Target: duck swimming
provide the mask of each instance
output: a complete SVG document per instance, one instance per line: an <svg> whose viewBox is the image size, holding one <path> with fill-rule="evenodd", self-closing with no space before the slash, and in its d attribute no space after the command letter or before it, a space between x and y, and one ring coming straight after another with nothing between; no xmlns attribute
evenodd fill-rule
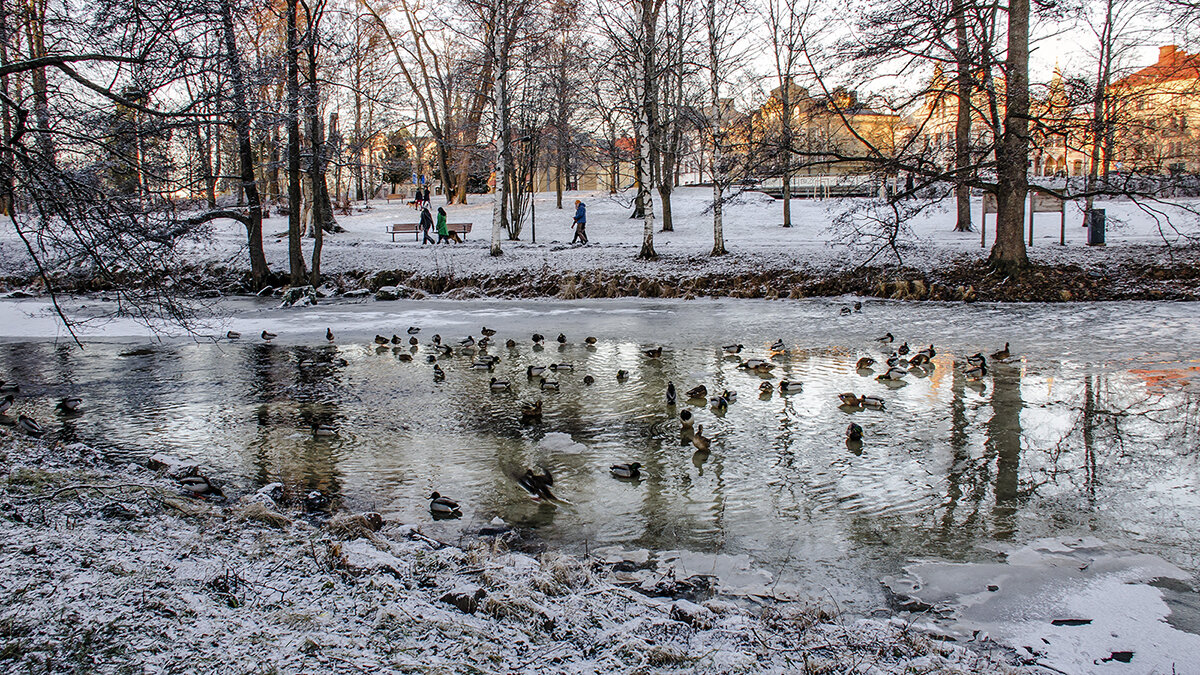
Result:
<svg viewBox="0 0 1200 675"><path fill-rule="evenodd" d="M382 335L377 334L374 339L374 342L379 345L385 345L389 343L389 339Z"/></svg>
<svg viewBox="0 0 1200 675"><path fill-rule="evenodd" d="M26 433L33 436L42 436L45 432L44 428L35 420L27 415L21 414L18 418L17 426Z"/></svg>
<svg viewBox="0 0 1200 675"><path fill-rule="evenodd" d="M447 497L441 495L436 491L430 495L430 511L435 515L448 515L460 512L460 508L457 502Z"/></svg>
<svg viewBox="0 0 1200 675"><path fill-rule="evenodd" d="M535 403L522 406L521 415L523 421L532 421L541 420L543 413L543 403L540 399Z"/></svg>
<svg viewBox="0 0 1200 675"><path fill-rule="evenodd" d="M981 360L978 364L969 368L964 371L964 376L969 380L977 380L981 379L987 375L988 371L985 361Z"/></svg>
<svg viewBox="0 0 1200 675"><path fill-rule="evenodd" d="M897 366L898 367L890 367L887 371L876 378L877 380L894 381L901 381L908 374L907 370Z"/></svg>
<svg viewBox="0 0 1200 675"><path fill-rule="evenodd" d="M1006 342L1004 348L992 354L991 358L998 361L1008 359L1011 355L1008 342Z"/></svg>
<svg viewBox="0 0 1200 675"><path fill-rule="evenodd" d="M780 338L769 347L769 351L773 353L777 353L786 351L786 347L784 341Z"/></svg>
<svg viewBox="0 0 1200 675"><path fill-rule="evenodd" d="M615 464L610 467L610 472L614 477L622 479L632 479L639 478L641 465L637 462L622 464Z"/></svg>
<svg viewBox="0 0 1200 675"><path fill-rule="evenodd" d="M542 375L547 368L544 366L537 366L531 365L527 367L527 377L531 379Z"/></svg>
<svg viewBox="0 0 1200 675"><path fill-rule="evenodd" d="M421 329L415 326L410 326L407 330L407 334L411 335L415 335L419 333Z"/></svg>
<svg viewBox="0 0 1200 675"><path fill-rule="evenodd" d="M876 363L875 359L868 357L861 357L856 363L856 370L863 370L870 369L870 367Z"/></svg>
<svg viewBox="0 0 1200 675"><path fill-rule="evenodd" d="M666 392L666 401L668 405L675 405L677 396L675 385L669 380Z"/></svg>
<svg viewBox="0 0 1200 675"><path fill-rule="evenodd" d="M549 488L553 485L553 477L548 469L543 468L543 475L538 475L534 473L532 469L528 469L520 476L517 479L518 484L531 494L534 499L550 501L556 500Z"/></svg>
<svg viewBox="0 0 1200 675"><path fill-rule="evenodd" d="M263 330L260 335L261 339L265 341L269 342L277 337L277 335L273 333Z"/></svg>
<svg viewBox="0 0 1200 675"><path fill-rule="evenodd" d="M721 347L725 353L735 355L741 352L743 348L743 344L736 344L732 345L728 345Z"/></svg>
<svg viewBox="0 0 1200 675"><path fill-rule="evenodd" d="M489 382L489 386L492 391L510 390L511 388L510 382L506 380L502 381L494 377L492 377Z"/></svg>
<svg viewBox="0 0 1200 675"><path fill-rule="evenodd" d="M12 394L7 394L0 402L0 415L5 414L14 404L15 400L15 396Z"/></svg>
<svg viewBox="0 0 1200 675"><path fill-rule="evenodd" d="M481 335L488 337L494 336L497 332L493 329L490 329L485 326L481 328Z"/></svg>
<svg viewBox="0 0 1200 675"><path fill-rule="evenodd" d="M511 338L507 339L505 344L506 348L510 349L514 349L518 346L515 340Z"/></svg>
<svg viewBox="0 0 1200 675"><path fill-rule="evenodd" d="M892 343L895 339L893 335L888 331L885 335L875 339L876 341L884 343Z"/></svg>
<svg viewBox="0 0 1200 675"><path fill-rule="evenodd" d="M779 389L781 393L795 393L801 391L802 384L798 381L792 381L784 380L779 383Z"/></svg>
<svg viewBox="0 0 1200 675"><path fill-rule="evenodd" d="M657 358L661 357L663 350L661 346L651 349L643 350L644 355L650 358Z"/></svg>
<svg viewBox="0 0 1200 675"><path fill-rule="evenodd" d="M586 385L591 385L595 383L595 378L591 375L586 375L583 379L583 383Z"/></svg>
<svg viewBox="0 0 1200 675"><path fill-rule="evenodd" d="M623 382L629 379L629 374L627 370L622 369L617 371L616 378L618 382Z"/></svg>
<svg viewBox="0 0 1200 675"><path fill-rule="evenodd" d="M540 388L543 390L556 391L560 391L560 383L557 381L553 381L542 378L540 384Z"/></svg>
<svg viewBox="0 0 1200 675"><path fill-rule="evenodd" d="M330 328L327 327L326 337L327 341L331 343L335 341L335 337Z"/></svg>
<svg viewBox="0 0 1200 675"><path fill-rule="evenodd" d="M566 334L560 333L558 337L556 339L559 344L564 344L568 341L565 335Z"/></svg>
<svg viewBox="0 0 1200 675"><path fill-rule="evenodd" d="M586 344L591 345L595 345L597 342L597 338L593 336L589 336L584 339Z"/></svg>
<svg viewBox="0 0 1200 675"><path fill-rule="evenodd" d="M856 423L851 422L846 429L846 437L848 441L861 441L863 436L863 430L861 426Z"/></svg>
<svg viewBox="0 0 1200 675"><path fill-rule="evenodd" d="M701 384L687 391L686 393L689 399L701 399L706 397L708 392L706 385Z"/></svg>
<svg viewBox="0 0 1200 675"><path fill-rule="evenodd" d="M231 330L226 332L226 339L233 340L237 340L241 338L241 334L236 331Z"/></svg>
<svg viewBox="0 0 1200 675"><path fill-rule="evenodd" d="M692 436L692 445L699 451L704 452L708 452L711 446L711 438L705 437L703 434L703 426L701 425L696 427L695 431Z"/></svg>
<svg viewBox="0 0 1200 675"><path fill-rule="evenodd" d="M55 408L62 412L67 413L72 413L76 412L82 403L83 398L75 396L76 397L63 397Z"/></svg>
<svg viewBox="0 0 1200 675"><path fill-rule="evenodd" d="M532 334L532 342L536 345L541 345L545 339L543 335L536 333Z"/></svg>

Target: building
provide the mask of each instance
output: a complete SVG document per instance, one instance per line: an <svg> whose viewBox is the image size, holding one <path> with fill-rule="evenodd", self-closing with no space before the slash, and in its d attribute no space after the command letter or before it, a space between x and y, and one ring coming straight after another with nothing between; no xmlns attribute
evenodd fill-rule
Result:
<svg viewBox="0 0 1200 675"><path fill-rule="evenodd" d="M1173 44L1160 47L1158 61L1112 83L1109 89L1115 112L1115 128L1113 146L1114 168L1124 171L1161 174L1200 173L1200 54L1188 54Z"/></svg>

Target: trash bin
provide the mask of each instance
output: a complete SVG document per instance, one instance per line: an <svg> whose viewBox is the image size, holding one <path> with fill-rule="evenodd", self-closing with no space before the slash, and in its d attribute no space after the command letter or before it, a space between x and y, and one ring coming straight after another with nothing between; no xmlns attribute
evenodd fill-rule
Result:
<svg viewBox="0 0 1200 675"><path fill-rule="evenodd" d="M1087 243L1091 246L1105 246L1105 209L1093 209L1089 212L1088 225L1088 236Z"/></svg>

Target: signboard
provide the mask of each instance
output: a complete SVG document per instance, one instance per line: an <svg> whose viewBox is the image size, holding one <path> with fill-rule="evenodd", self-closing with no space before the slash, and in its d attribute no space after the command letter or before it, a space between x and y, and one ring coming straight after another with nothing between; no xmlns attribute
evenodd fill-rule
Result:
<svg viewBox="0 0 1200 675"><path fill-rule="evenodd" d="M1033 246L1034 230L1034 213L1060 213L1060 245L1065 245L1065 200L1051 193L1033 189L1030 192L1029 225L1029 246Z"/></svg>
<svg viewBox="0 0 1200 675"><path fill-rule="evenodd" d="M982 193L981 220L980 224L981 242L981 248L986 248L986 215L990 213L998 214L998 201L995 193L985 191Z"/></svg>

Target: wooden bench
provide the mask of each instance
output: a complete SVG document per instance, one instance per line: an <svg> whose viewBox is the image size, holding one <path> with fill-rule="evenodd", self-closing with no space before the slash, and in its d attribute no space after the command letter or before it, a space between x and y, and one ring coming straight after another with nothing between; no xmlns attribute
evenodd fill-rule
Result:
<svg viewBox="0 0 1200 675"><path fill-rule="evenodd" d="M390 203L391 200L407 200L407 193L394 193L386 195L386 203Z"/></svg>
<svg viewBox="0 0 1200 675"><path fill-rule="evenodd" d="M418 223L398 223L388 226L386 231L391 235L393 243L397 234L407 234L411 233L415 235L415 240L420 240L421 234ZM466 234L472 230L473 223L447 223L447 229L451 232L457 232L466 240ZM432 235L436 229L430 231Z"/></svg>

